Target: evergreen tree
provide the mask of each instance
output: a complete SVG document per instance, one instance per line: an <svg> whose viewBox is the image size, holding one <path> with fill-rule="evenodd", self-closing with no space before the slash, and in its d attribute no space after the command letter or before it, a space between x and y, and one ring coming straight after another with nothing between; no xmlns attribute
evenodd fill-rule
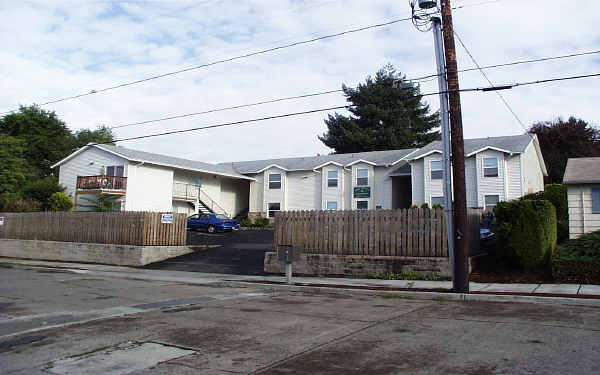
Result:
<svg viewBox="0 0 600 375"><path fill-rule="evenodd" d="M354 106L349 108L351 116L345 116L337 113L329 116L325 123L329 130L318 138L327 146L335 150L335 153L344 153L413 148L421 147L433 141L440 139L440 133L433 130L439 126L439 113L430 114L430 107L422 102L419 87L407 82L404 76L397 72L393 66L389 64L376 73L375 77L368 76L356 89L342 86L346 100Z"/></svg>

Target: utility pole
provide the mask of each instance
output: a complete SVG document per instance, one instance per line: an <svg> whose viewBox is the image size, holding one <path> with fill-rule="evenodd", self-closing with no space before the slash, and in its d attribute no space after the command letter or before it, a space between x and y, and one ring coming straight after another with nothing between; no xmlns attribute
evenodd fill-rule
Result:
<svg viewBox="0 0 600 375"><path fill-rule="evenodd" d="M465 173L464 145L462 119L455 47L450 0L441 0L441 8L443 28L442 32L444 41L450 110L452 158L454 195L454 229L455 233L453 291L459 293L468 293L469 289L468 260L468 238Z"/></svg>
<svg viewBox="0 0 600 375"><path fill-rule="evenodd" d="M444 215L447 231L447 237L449 257L452 280L454 280L454 244L452 186L451 175L451 153L449 109L448 92L448 87L446 78L444 48L441 24L441 19L435 16L431 18L434 41L438 81L442 135L443 153L443 172L444 194Z"/></svg>

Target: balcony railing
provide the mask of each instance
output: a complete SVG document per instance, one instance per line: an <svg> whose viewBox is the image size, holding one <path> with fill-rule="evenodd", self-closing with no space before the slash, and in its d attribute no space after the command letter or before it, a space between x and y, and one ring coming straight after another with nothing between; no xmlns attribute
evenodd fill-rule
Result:
<svg viewBox="0 0 600 375"><path fill-rule="evenodd" d="M95 189L126 190L127 182L127 177L115 176L77 176L77 189Z"/></svg>
<svg viewBox="0 0 600 375"><path fill-rule="evenodd" d="M199 196L199 191L200 187L198 185L182 183L173 183L173 197L181 199L195 201Z"/></svg>

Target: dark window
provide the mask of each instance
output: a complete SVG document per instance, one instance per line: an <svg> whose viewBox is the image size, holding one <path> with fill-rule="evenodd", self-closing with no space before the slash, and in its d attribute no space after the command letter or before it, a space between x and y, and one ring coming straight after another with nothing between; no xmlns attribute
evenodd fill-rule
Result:
<svg viewBox="0 0 600 375"><path fill-rule="evenodd" d="M123 177L124 173L124 166L107 166L106 169L106 175L109 176L118 176Z"/></svg>
<svg viewBox="0 0 600 375"><path fill-rule="evenodd" d="M368 201L364 200L360 200L362 201L357 201L357 209L360 210L367 210L368 208Z"/></svg>
<svg viewBox="0 0 600 375"><path fill-rule="evenodd" d="M443 177L443 166L442 161L431 161L430 166L431 164L431 179L433 180L438 179L442 179Z"/></svg>
<svg viewBox="0 0 600 375"><path fill-rule="evenodd" d="M328 177L327 181L328 183L328 187L337 187L338 185L338 171L334 170L332 171L328 171Z"/></svg>
<svg viewBox="0 0 600 375"><path fill-rule="evenodd" d="M275 217L275 212L280 211L280 203L269 203L268 206L268 217L271 218Z"/></svg>
<svg viewBox="0 0 600 375"><path fill-rule="evenodd" d="M443 196L441 197L431 197L431 207L438 205L442 207L444 207L444 198Z"/></svg>
<svg viewBox="0 0 600 375"><path fill-rule="evenodd" d="M485 158L483 159L484 165L484 177L498 177L498 159L494 157L495 158Z"/></svg>
<svg viewBox="0 0 600 375"><path fill-rule="evenodd" d="M277 174L273 173L274 174L269 174L269 189L281 189L281 174Z"/></svg>
<svg viewBox="0 0 600 375"><path fill-rule="evenodd" d="M369 186L368 169L357 169L357 180L356 185L359 186Z"/></svg>
<svg viewBox="0 0 600 375"><path fill-rule="evenodd" d="M496 206L499 201L499 196L497 195L486 195L485 198L485 209L486 211L493 212L494 207Z"/></svg>
<svg viewBox="0 0 600 375"><path fill-rule="evenodd" d="M592 188L592 213L595 214L600 214L600 188Z"/></svg>

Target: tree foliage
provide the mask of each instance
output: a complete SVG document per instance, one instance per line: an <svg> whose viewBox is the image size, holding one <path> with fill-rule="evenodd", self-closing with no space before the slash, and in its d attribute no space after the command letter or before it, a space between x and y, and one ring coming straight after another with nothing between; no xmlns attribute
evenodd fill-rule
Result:
<svg viewBox="0 0 600 375"><path fill-rule="evenodd" d="M111 129L105 126L101 125L96 128L95 130L85 129L78 130L74 135L75 141L75 147L78 148L82 147L89 143L97 143L114 144L114 135Z"/></svg>
<svg viewBox="0 0 600 375"><path fill-rule="evenodd" d="M330 115L325 122L329 131L318 137L326 146L334 149L336 153L345 153L422 147L432 141L440 139L440 133L433 130L439 126L439 113L430 114L430 107L423 103L419 88L406 81L404 76L397 72L393 66L388 64L376 73L375 77L368 76L356 89L343 85L343 91L347 101L353 105L349 109L351 116L345 116L340 114Z"/></svg>
<svg viewBox="0 0 600 375"><path fill-rule="evenodd" d="M73 203L68 196L61 192L54 192L50 197L48 201L50 210L53 211L69 211L73 208Z"/></svg>
<svg viewBox="0 0 600 375"><path fill-rule="evenodd" d="M589 157L595 157L600 156L600 129L591 126L585 121L574 117L570 117L566 122L559 118L553 121L538 122L530 128L529 133L536 134L539 140L542 154L548 170L548 176L545 183L562 183L563 178L568 158Z"/></svg>
<svg viewBox="0 0 600 375"><path fill-rule="evenodd" d="M15 187L23 186L25 182L36 176L36 170L29 164L25 158L25 152L26 148L25 143L22 139L4 134L0 134L0 193L15 191Z"/></svg>

